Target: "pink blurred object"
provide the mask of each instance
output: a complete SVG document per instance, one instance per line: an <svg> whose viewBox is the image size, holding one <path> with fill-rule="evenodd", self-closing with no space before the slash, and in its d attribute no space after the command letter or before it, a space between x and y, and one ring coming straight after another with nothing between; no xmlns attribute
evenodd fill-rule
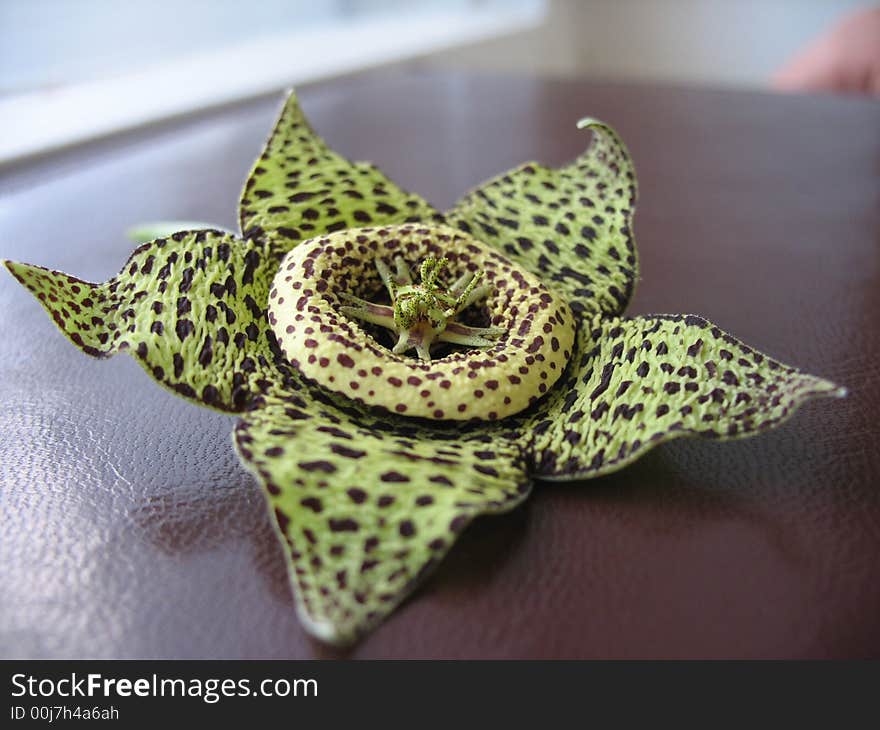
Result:
<svg viewBox="0 0 880 730"><path fill-rule="evenodd" d="M774 74L771 85L782 91L853 93L872 95L880 95L880 6L858 11L848 16L796 55Z"/></svg>

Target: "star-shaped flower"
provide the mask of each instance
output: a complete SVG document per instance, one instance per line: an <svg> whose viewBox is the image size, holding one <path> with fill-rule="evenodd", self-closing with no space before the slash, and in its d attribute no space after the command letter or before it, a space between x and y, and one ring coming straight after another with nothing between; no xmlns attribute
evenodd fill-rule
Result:
<svg viewBox="0 0 880 730"><path fill-rule="evenodd" d="M528 497L534 479L569 480L598 476L621 468L663 441L693 435L724 439L752 435L777 425L811 397L842 395L842 388L763 356L697 315L623 316L638 274L632 226L637 185L629 153L612 129L592 119L578 125L592 130L592 143L578 159L558 171L527 163L479 187L442 216L418 196L403 192L371 164L347 162L311 131L292 94L245 186L240 205L241 237L212 229L181 231L138 247L117 277L99 285L36 266L6 262L13 275L36 296L68 338L90 356L106 357L127 349L157 382L196 403L241 416L233 434L238 455L261 482L284 545L300 619L311 634L336 644L353 641L390 613L446 553L459 533L478 515L508 511Z"/></svg>

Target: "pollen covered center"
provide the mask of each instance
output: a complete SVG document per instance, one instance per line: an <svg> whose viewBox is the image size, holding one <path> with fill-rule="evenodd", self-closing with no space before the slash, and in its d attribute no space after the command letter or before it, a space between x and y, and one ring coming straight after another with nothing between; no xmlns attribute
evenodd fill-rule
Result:
<svg viewBox="0 0 880 730"><path fill-rule="evenodd" d="M522 410L542 396L563 373L573 348L574 322L567 303L535 277L496 251L462 232L443 226L408 225L345 230L304 242L286 255L274 280L269 299L269 319L284 356L305 375L329 389L370 406L377 406L401 415L450 420L499 419ZM482 321L473 321L477 310Z"/></svg>

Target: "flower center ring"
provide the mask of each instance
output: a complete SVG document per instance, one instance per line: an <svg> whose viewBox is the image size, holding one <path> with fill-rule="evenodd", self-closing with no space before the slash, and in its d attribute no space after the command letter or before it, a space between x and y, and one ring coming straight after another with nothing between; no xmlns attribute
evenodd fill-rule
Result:
<svg viewBox="0 0 880 730"><path fill-rule="evenodd" d="M575 324L567 302L532 274L469 235L444 226L428 228L406 225L345 230L304 242L285 256L270 292L269 319L284 356L305 375L325 387L364 404L408 416L450 420L499 419L522 410L542 396L559 379L571 355ZM366 283L380 280L397 299L387 306L364 301ZM490 326L473 328L454 318L468 306L481 303ZM397 343L389 349L372 336L364 321L396 331ZM441 343L470 347L431 360L431 347ZM409 271L420 266L423 282L412 284ZM415 349L418 358L404 354Z"/></svg>

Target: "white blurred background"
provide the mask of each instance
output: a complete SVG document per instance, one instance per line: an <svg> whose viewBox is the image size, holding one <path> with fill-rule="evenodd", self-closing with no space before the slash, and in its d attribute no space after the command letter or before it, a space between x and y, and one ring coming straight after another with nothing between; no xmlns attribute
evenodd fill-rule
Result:
<svg viewBox="0 0 880 730"><path fill-rule="evenodd" d="M447 66L493 70L531 71L561 75L587 75L610 79L629 79L749 87L765 86L771 74L799 49L851 11L877 4L858 0L547 0L542 24L531 30L438 55L433 59Z"/></svg>
<svg viewBox="0 0 880 730"><path fill-rule="evenodd" d="M729 86L762 88L772 73L804 45L849 12L872 4L853 0L96 0L0 0L0 164L148 123L275 92L287 86L388 65Z"/></svg>

